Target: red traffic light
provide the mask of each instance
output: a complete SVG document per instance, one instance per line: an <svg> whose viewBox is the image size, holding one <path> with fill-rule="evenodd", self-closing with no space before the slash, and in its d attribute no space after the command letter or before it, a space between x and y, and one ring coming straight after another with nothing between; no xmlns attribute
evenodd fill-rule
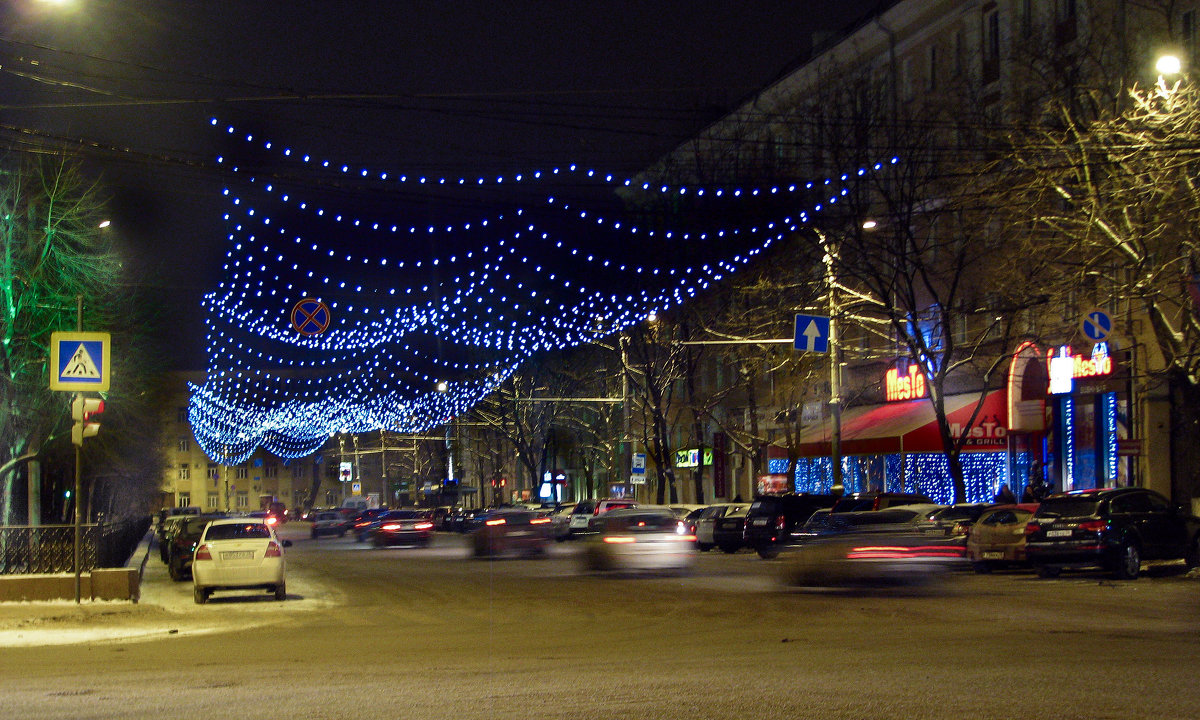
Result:
<svg viewBox="0 0 1200 720"><path fill-rule="evenodd" d="M101 399L87 398L80 396L76 396L72 402L72 417L75 421L80 422L87 420L92 416L102 413L104 409L104 403Z"/></svg>

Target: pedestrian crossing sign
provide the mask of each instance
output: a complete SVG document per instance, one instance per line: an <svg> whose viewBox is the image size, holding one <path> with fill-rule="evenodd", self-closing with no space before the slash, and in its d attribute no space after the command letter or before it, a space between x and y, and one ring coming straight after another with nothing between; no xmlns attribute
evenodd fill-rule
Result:
<svg viewBox="0 0 1200 720"><path fill-rule="evenodd" d="M54 391L84 391L103 392L110 389L110 334L97 332L56 332L51 334L50 363L50 389Z"/></svg>

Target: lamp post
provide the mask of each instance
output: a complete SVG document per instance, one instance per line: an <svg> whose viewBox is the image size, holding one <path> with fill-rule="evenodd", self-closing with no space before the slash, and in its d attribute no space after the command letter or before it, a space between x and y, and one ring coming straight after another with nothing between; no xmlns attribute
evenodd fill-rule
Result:
<svg viewBox="0 0 1200 720"><path fill-rule="evenodd" d="M828 296L829 318L830 385L831 437L831 493L837 497L844 493L841 439L841 411L842 407L841 386L841 375L842 357L838 329L838 316L840 311L836 290L835 263L838 259L839 248L836 240L831 240L824 232L817 230L816 234L820 240L824 254L823 259Z"/></svg>

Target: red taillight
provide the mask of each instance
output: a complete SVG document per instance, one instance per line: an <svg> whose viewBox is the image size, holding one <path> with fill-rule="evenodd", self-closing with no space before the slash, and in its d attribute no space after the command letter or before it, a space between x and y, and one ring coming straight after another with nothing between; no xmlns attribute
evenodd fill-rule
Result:
<svg viewBox="0 0 1200 720"><path fill-rule="evenodd" d="M530 522L531 525L538 524L544 524L551 523L551 518L547 517L541 517L539 518L531 519Z"/></svg>
<svg viewBox="0 0 1200 720"><path fill-rule="evenodd" d="M485 525L490 526L495 526L502 525L506 524L506 520L502 518L498 519L489 520L485 521Z"/></svg>
<svg viewBox="0 0 1200 720"><path fill-rule="evenodd" d="M1024 533L1027 538L1032 535L1036 533L1040 530L1040 525L1037 523L1031 522L1026 524Z"/></svg>
<svg viewBox="0 0 1200 720"><path fill-rule="evenodd" d="M402 526L397 523L389 523L381 525L380 529L383 530L392 531L400 529Z"/></svg>
<svg viewBox="0 0 1200 720"><path fill-rule="evenodd" d="M636 542L635 537L625 536L607 536L603 538L603 542L613 544L623 544Z"/></svg>
<svg viewBox="0 0 1200 720"><path fill-rule="evenodd" d="M415 524L414 529L421 530L432 529L434 523L430 522L422 522Z"/></svg>
<svg viewBox="0 0 1200 720"><path fill-rule="evenodd" d="M785 529L786 525L786 516L781 514L776 517L775 522L775 526L777 530L781 531Z"/></svg>
<svg viewBox="0 0 1200 720"><path fill-rule="evenodd" d="M1089 520L1078 524L1077 528L1086 532L1101 532L1107 530L1109 526L1108 522L1104 520Z"/></svg>
<svg viewBox="0 0 1200 720"><path fill-rule="evenodd" d="M194 560L212 560L209 548L206 544L202 544L195 550Z"/></svg>
<svg viewBox="0 0 1200 720"><path fill-rule="evenodd" d="M266 517L266 525L273 526L278 523L278 518L273 516Z"/></svg>
<svg viewBox="0 0 1200 720"><path fill-rule="evenodd" d="M268 558L275 557L282 557L282 551L279 545L276 542L272 541L268 544L264 557Z"/></svg>

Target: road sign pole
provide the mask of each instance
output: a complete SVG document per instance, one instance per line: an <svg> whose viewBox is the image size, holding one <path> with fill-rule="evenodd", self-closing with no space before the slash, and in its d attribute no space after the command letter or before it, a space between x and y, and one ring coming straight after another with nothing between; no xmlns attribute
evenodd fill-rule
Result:
<svg viewBox="0 0 1200 720"><path fill-rule="evenodd" d="M841 349L838 334L838 316L839 308L837 300L834 264L838 248L828 240L824 233L817 231L825 246L826 281L828 285L830 318L829 322L828 341L830 353L830 404L832 425L831 434L831 494L841 495L844 489L843 483L841 436Z"/></svg>
<svg viewBox="0 0 1200 720"><path fill-rule="evenodd" d="M74 565L74 581L75 601L78 605L81 601L81 551L82 531L81 502L82 498L81 461L82 444L75 444L75 465L74 514L74 534L73 543ZM81 293L77 297L77 332L82 332L83 297ZM82 401L81 395L76 392L75 401Z"/></svg>

